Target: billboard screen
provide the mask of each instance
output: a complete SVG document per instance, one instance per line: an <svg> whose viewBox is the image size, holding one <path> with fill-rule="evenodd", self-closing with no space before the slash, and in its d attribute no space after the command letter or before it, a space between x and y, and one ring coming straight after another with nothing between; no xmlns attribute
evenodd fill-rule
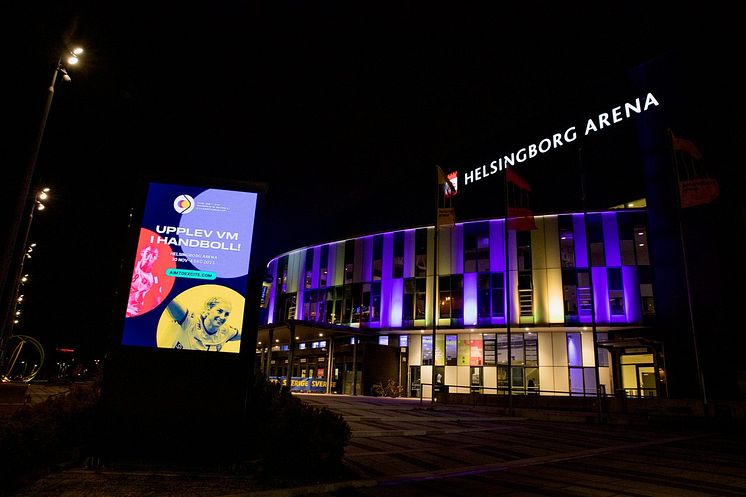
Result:
<svg viewBox="0 0 746 497"><path fill-rule="evenodd" d="M258 194L254 192L179 185L152 182L148 186L125 314L122 345L239 353L241 339Z"/></svg>

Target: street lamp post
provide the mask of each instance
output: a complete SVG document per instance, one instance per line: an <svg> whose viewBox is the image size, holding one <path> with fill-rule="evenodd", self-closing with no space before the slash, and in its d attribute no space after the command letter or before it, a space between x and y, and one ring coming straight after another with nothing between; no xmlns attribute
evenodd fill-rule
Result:
<svg viewBox="0 0 746 497"><path fill-rule="evenodd" d="M83 53L83 48L76 48L65 53L59 57L54 68L50 84L47 91L41 117L24 175L22 185L18 195L15 209L3 254L2 264L0 271L2 286L0 305L0 370L4 367L6 351L12 328L17 290L17 284L26 253L26 244L34 209L38 198L30 196L31 187L38 157L55 90L55 87L59 74L65 82L71 80L67 70L67 65L76 65L79 60L79 55ZM23 239L19 238L20 233L24 233ZM25 215L28 208L30 215Z"/></svg>

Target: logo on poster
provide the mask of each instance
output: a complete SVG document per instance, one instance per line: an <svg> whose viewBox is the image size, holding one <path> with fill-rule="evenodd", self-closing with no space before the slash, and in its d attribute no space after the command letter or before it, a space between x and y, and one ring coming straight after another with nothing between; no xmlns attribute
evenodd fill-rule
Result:
<svg viewBox="0 0 746 497"><path fill-rule="evenodd" d="M194 199L189 195L185 194L181 194L175 198L173 205L176 212L180 214L188 214L193 210L195 206Z"/></svg>

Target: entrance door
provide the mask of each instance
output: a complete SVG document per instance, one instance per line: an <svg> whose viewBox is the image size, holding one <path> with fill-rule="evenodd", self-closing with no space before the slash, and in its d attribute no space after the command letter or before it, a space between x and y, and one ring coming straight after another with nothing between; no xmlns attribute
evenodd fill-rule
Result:
<svg viewBox="0 0 746 497"><path fill-rule="evenodd" d="M658 397L657 381L653 354L631 354L620 356L622 379L622 387L627 397Z"/></svg>
<svg viewBox="0 0 746 497"><path fill-rule="evenodd" d="M420 397L421 387L421 377L420 366L410 366L410 382L409 397Z"/></svg>
<svg viewBox="0 0 746 497"><path fill-rule="evenodd" d="M653 397L657 396L655 370L653 366L638 366L639 382L641 389L641 396L649 397Z"/></svg>

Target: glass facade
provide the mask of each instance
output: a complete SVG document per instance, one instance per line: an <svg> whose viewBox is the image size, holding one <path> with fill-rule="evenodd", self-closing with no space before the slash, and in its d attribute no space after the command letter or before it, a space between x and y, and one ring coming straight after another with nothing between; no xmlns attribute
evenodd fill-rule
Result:
<svg viewBox="0 0 746 497"><path fill-rule="evenodd" d="M426 227L383 233L301 249L274 258L267 267L274 284L264 325L291 319L368 329L371 336L397 337L376 340L377 344L401 348L410 371L415 371L425 396L436 367L452 392L502 393L506 390L547 395L594 395L600 383L609 392L617 381L606 351L597 349L591 328L593 324L605 334L643 327L655 313L653 281L647 251L647 229L642 209L536 216L537 230L509 232L507 245L502 218L464 223L440 230L449 243L440 242L437 275L433 263L434 227ZM432 333L434 314L438 324L435 338ZM510 316L510 333L505 323Z"/></svg>

